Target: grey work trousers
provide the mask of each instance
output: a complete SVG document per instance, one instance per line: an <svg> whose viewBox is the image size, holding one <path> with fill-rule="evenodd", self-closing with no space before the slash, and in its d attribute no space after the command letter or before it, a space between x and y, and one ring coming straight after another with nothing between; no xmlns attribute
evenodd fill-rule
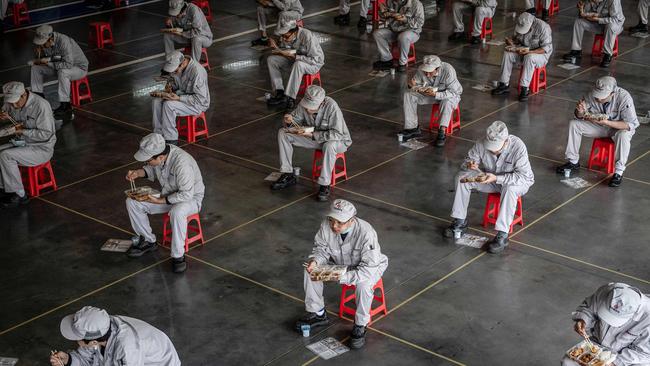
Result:
<svg viewBox="0 0 650 366"><path fill-rule="evenodd" d="M164 100L161 98L152 98L153 128L155 133L162 134L165 140L178 140L178 131L176 127L176 116L182 116L198 115L203 111L196 107L181 101L172 101Z"/></svg>
<svg viewBox="0 0 650 366"><path fill-rule="evenodd" d="M298 20L302 17L300 13L296 11L279 11L279 9L275 7L266 7L259 5L257 9L258 30L266 34L267 22L268 17L277 17L277 22L278 24L292 20Z"/></svg>
<svg viewBox="0 0 650 366"><path fill-rule="evenodd" d="M41 146L35 146L15 147L12 143L0 145L0 189L4 189L5 193L13 193L24 190L20 172L19 166L36 166L44 163L50 160L53 154L51 150Z"/></svg>
<svg viewBox="0 0 650 366"><path fill-rule="evenodd" d="M186 47L191 47L191 58L197 61L200 61L202 52L202 48L206 48L212 46L212 40L206 37L200 36L189 38L180 35L168 33L163 33L164 41L165 53L168 54L175 50L175 44L180 44Z"/></svg>
<svg viewBox="0 0 650 366"><path fill-rule="evenodd" d="M399 63L401 65L406 65L408 60L408 56L411 44L415 43L419 40L420 35L414 31L408 30L401 32L394 32L387 28L377 29L373 34L380 56L380 60L385 62L393 60L392 51L393 42L397 41L400 52Z"/></svg>
<svg viewBox="0 0 650 366"><path fill-rule="evenodd" d="M38 93L43 93L44 83L46 77L52 77L56 76L58 79L58 97L60 102L70 102L71 81L78 80L86 76L88 72L77 67L73 67L68 69L62 69L56 70L50 62L46 65L35 65L31 66L31 91Z"/></svg>
<svg viewBox="0 0 650 366"><path fill-rule="evenodd" d="M640 22L647 25L648 23L648 13L650 5L650 0L639 0L638 6L638 10Z"/></svg>
<svg viewBox="0 0 650 366"><path fill-rule="evenodd" d="M463 17L464 13L473 13L474 17L473 31L471 36L480 36L482 28L483 20L486 18L490 18L494 16L494 12L492 8L484 7L475 7L470 4L460 1L455 1L452 6L453 10L453 16L454 32L460 33L464 31Z"/></svg>
<svg viewBox="0 0 650 366"><path fill-rule="evenodd" d="M418 116L418 105L426 105L439 104L439 120L440 127L448 127L453 112L457 107L461 98L458 95L451 98L439 100L431 96L427 96L417 92L410 91L406 91L403 96L404 124L404 129L413 129L419 127Z"/></svg>
<svg viewBox="0 0 650 366"><path fill-rule="evenodd" d="M519 85L523 87L529 87L531 83L535 68L538 68L546 65L548 61L546 54L535 54L531 53L524 55L520 55L515 52L504 51L501 67L501 75L499 81L507 85L509 85L510 78L512 71L514 65L523 64L523 71L521 77L520 83Z"/></svg>
<svg viewBox="0 0 650 366"><path fill-rule="evenodd" d="M604 40L603 51L605 54L612 55L615 41L617 36L623 31L623 26L616 24L606 24L602 25L595 22L592 22L582 18L577 18L574 23L572 43L571 50L582 50L582 42L585 30L597 34L604 34Z"/></svg>
<svg viewBox="0 0 650 366"><path fill-rule="evenodd" d="M360 17L364 17L365 19L368 15L368 13L370 6L370 0L361 0L360 3ZM343 14L341 15L348 14L350 11L350 0L340 0L339 7L339 14Z"/></svg>
<svg viewBox="0 0 650 366"><path fill-rule="evenodd" d="M294 61L282 56L276 55L272 55L268 57L267 62L271 83L272 90L285 90L282 78L282 71L288 71L290 68L290 75L287 84L285 94L291 98L296 99L304 74L313 74L319 72L321 66L312 65L306 62L300 60Z"/></svg>

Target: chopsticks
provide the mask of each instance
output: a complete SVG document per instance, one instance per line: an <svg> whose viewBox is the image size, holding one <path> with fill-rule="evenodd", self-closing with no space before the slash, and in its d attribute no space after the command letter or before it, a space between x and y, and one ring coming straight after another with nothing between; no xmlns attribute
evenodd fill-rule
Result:
<svg viewBox="0 0 650 366"><path fill-rule="evenodd" d="M134 192L136 191L136 187L135 182L133 179L128 180L130 181L131 191Z"/></svg>

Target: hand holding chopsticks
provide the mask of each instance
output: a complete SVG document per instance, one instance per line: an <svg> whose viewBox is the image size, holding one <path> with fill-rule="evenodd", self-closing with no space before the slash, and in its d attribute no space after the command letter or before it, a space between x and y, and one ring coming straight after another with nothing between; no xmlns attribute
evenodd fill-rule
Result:
<svg viewBox="0 0 650 366"><path fill-rule="evenodd" d="M64 352L60 352L56 350L52 350L51 352L50 361L51 365L56 366L65 366L67 362L67 359L66 362L63 361L60 354L65 354Z"/></svg>

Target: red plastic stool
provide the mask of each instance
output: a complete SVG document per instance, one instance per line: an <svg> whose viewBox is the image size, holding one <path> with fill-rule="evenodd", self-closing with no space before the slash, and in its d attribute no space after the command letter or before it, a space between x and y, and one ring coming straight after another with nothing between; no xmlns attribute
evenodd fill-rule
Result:
<svg viewBox="0 0 650 366"><path fill-rule="evenodd" d="M207 120L204 111L200 115L182 116L177 116L176 122L179 135L184 136L189 143L194 143L198 137L203 136L209 136L208 129ZM200 119L203 122L201 127L201 123L197 123Z"/></svg>
<svg viewBox="0 0 650 366"><path fill-rule="evenodd" d="M320 72L316 72L315 74L307 74L303 75L302 81L298 91L298 96L302 96L305 92L308 87L313 84L317 81L319 86L322 86L322 82L320 74Z"/></svg>
<svg viewBox="0 0 650 366"><path fill-rule="evenodd" d="M372 1L372 5L369 9L367 15L370 15L373 23L379 21L379 9L381 4L385 4L387 0L370 0Z"/></svg>
<svg viewBox="0 0 650 366"><path fill-rule="evenodd" d="M41 191L50 187L54 190L57 190L57 185L50 161L36 166L27 167L29 166L19 166L22 176L23 183L31 197L38 197Z"/></svg>
<svg viewBox="0 0 650 366"><path fill-rule="evenodd" d="M18 4L13 4L13 16L14 26L20 26L23 22L30 23L30 19L29 12L26 1Z"/></svg>
<svg viewBox="0 0 650 366"><path fill-rule="evenodd" d="M209 1L205 0L193 0L192 3L198 6L203 12L206 17L207 22L211 22L212 18L211 10L210 8Z"/></svg>
<svg viewBox="0 0 650 366"><path fill-rule="evenodd" d="M114 46L114 43L112 31L110 23L101 21L99 22L94 22L90 23L89 40L89 44L95 44L97 48L102 49L107 45Z"/></svg>
<svg viewBox="0 0 650 366"><path fill-rule="evenodd" d="M336 155L336 161L332 173L331 182L331 186L335 186L337 179L343 177L347 180L346 158L344 153L340 153ZM322 150L315 150L314 152L312 168L312 180L315 181L319 178L322 168L322 164L323 154ZM342 164L336 164L340 158L342 160Z"/></svg>
<svg viewBox="0 0 650 366"><path fill-rule="evenodd" d="M594 139L589 158L588 169L597 168L606 168L607 175L615 172L615 143L608 137L603 138L598 138Z"/></svg>
<svg viewBox="0 0 650 366"><path fill-rule="evenodd" d="M71 81L71 104L74 106L80 106L81 101L87 100L92 101L91 88L90 90L89 81L85 75L83 78L76 80ZM85 92L82 93L81 88L83 86L85 86Z"/></svg>
<svg viewBox="0 0 650 366"><path fill-rule="evenodd" d="M539 92L542 88L546 90L547 84L547 77L546 66L544 66L535 68L531 83L529 86L531 94L535 94ZM521 89L521 79L523 71L523 65L520 70L520 74L518 90L519 92Z"/></svg>
<svg viewBox="0 0 650 366"><path fill-rule="evenodd" d="M594 42L592 48L592 56L597 57L597 56L601 56L603 54L604 40L604 35L600 34L596 34L594 40ZM614 57L618 56L619 51L618 36L616 36L614 45L613 49L613 53L612 57Z"/></svg>
<svg viewBox="0 0 650 366"><path fill-rule="evenodd" d="M559 0L552 0L549 8L548 11L549 16L553 16L554 14L559 12L560 8L559 4ZM538 13L542 12L544 8L543 5L543 1L545 0L538 0L536 8L536 10Z"/></svg>
<svg viewBox="0 0 650 366"><path fill-rule="evenodd" d="M209 62L208 54L206 48L202 48L201 55L200 59L195 61L198 61L199 63L210 71L211 69ZM192 52L191 47L185 47L183 53L190 56L192 55Z"/></svg>
<svg viewBox="0 0 650 366"><path fill-rule="evenodd" d="M185 242L185 252L187 252L190 244L200 240L201 244L204 245L204 241L202 233L202 229L199 214L197 213L191 215L187 217L187 232ZM170 219L169 215L167 212L164 216L163 227L163 237L162 246L165 247L167 242L171 243L172 232L172 228L168 226ZM191 225L191 221L196 221L196 225ZM191 233L196 234L190 237L190 236Z"/></svg>
<svg viewBox="0 0 650 366"><path fill-rule="evenodd" d="M493 23L492 18L488 17L487 17L483 19L482 27L480 37L481 39L485 39L489 35L491 40L493 37ZM474 30L473 25L474 21L474 17L473 14L470 18L470 23L469 34L470 38Z"/></svg>
<svg viewBox="0 0 650 366"><path fill-rule="evenodd" d="M120 7L122 2L124 2L128 7L129 3L129 0L114 0L114 6L116 7Z"/></svg>
<svg viewBox="0 0 650 366"><path fill-rule="evenodd" d="M414 44L410 45L409 53L407 59L407 65L416 63L416 53ZM400 53L399 46L398 42L393 42L391 51L392 55L394 61L398 61L400 57Z"/></svg>
<svg viewBox="0 0 650 366"><path fill-rule="evenodd" d="M339 317L343 318L344 315L350 315L354 316L356 313L356 309L351 307L347 306L348 303L356 300L356 293L355 295L356 286L352 285L341 285L342 288L339 311ZM371 304L370 316L371 318L368 324L369 326L372 322L372 317L379 313L387 314L387 308L383 284L383 280L381 279L373 286L373 303L376 299L379 303L374 309ZM380 296L374 295L374 292L379 288ZM352 291L348 296L348 291Z"/></svg>
<svg viewBox="0 0 650 366"><path fill-rule="evenodd" d="M459 104L452 113L451 119L446 129L446 134L451 135L455 129L460 130L461 126L460 117L460 109ZM432 104L432 110L430 119L429 128L432 131L436 130L440 127L438 121L440 117L440 108L439 104Z"/></svg>
<svg viewBox="0 0 650 366"><path fill-rule="evenodd" d="M488 227L488 224L494 224L496 223L500 208L500 193L489 193L487 199L486 207L484 212L483 223L483 227ZM510 233L512 233L514 225L518 224L524 227L522 208L522 200L520 195L517 201L517 207L515 213L514 218L510 226Z"/></svg>

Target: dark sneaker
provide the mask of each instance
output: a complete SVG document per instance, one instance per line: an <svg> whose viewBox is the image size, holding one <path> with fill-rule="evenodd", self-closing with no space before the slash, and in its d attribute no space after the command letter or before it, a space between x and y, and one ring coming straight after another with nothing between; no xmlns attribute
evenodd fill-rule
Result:
<svg viewBox="0 0 650 366"><path fill-rule="evenodd" d="M353 327L351 335L350 344L350 348L353 349L358 349L362 348L365 344L366 327L364 326L360 326L355 324Z"/></svg>
<svg viewBox="0 0 650 366"><path fill-rule="evenodd" d="M498 82L498 84L496 88L491 91L491 94L494 95L500 95L507 94L510 92L509 87L510 86L502 82Z"/></svg>
<svg viewBox="0 0 650 366"><path fill-rule="evenodd" d="M541 17L543 21L548 23L550 19L549 15L549 11L545 9L543 9L542 12L542 17Z"/></svg>
<svg viewBox="0 0 650 366"><path fill-rule="evenodd" d="M564 171L567 169L571 169L572 172L576 172L579 171L580 167L580 164L578 163L574 164L569 161L569 162L566 163L557 167L556 169L556 173L560 174L564 174Z"/></svg>
<svg viewBox="0 0 650 366"><path fill-rule="evenodd" d="M131 246L126 253L128 257L134 258L139 257L146 253L154 250L157 248L155 242L148 242L141 236L139 241Z"/></svg>
<svg viewBox="0 0 650 366"><path fill-rule="evenodd" d="M56 119L71 119L71 117L73 110L71 104L68 102L61 102L59 107L53 111L54 115Z"/></svg>
<svg viewBox="0 0 650 366"><path fill-rule="evenodd" d="M533 15L536 15L536 8L534 7L530 8L529 8L524 11L527 12Z"/></svg>
<svg viewBox="0 0 650 366"><path fill-rule="evenodd" d="M474 45L482 43L481 42L481 38L478 36L472 36L470 40L470 43Z"/></svg>
<svg viewBox="0 0 650 366"><path fill-rule="evenodd" d="M570 52L566 54L562 57L564 61L569 62L571 62L572 59L575 58L575 63L577 63L581 60L582 56L582 54L581 50L571 50Z"/></svg>
<svg viewBox="0 0 650 366"><path fill-rule="evenodd" d="M455 32L448 36L448 40L451 41L455 41L460 40L465 38L465 36L464 32Z"/></svg>
<svg viewBox="0 0 650 366"><path fill-rule="evenodd" d="M295 99L290 97L286 97L286 104L285 111L288 113L292 112L295 109L296 105L296 101Z"/></svg>
<svg viewBox="0 0 650 366"><path fill-rule="evenodd" d="M406 72L407 70L407 65L401 65L400 63L396 69L397 72Z"/></svg>
<svg viewBox="0 0 650 366"><path fill-rule="evenodd" d="M271 189L274 190L278 190L283 189L296 184L297 182L296 176L292 173L283 173L278 180L271 185Z"/></svg>
<svg viewBox="0 0 650 366"><path fill-rule="evenodd" d="M632 27L629 29L630 33L634 34L635 33L648 33L648 25L641 22L639 22L636 26Z"/></svg>
<svg viewBox="0 0 650 366"><path fill-rule="evenodd" d="M454 219L452 223L449 227L444 230L443 235L444 237L449 238L453 238L454 236L454 231L459 230L463 233L467 232L468 224L468 220L466 219L463 220L459 219Z"/></svg>
<svg viewBox="0 0 650 366"><path fill-rule="evenodd" d="M269 38L267 37L262 37L252 41L251 44L253 46L268 46L269 44Z"/></svg>
<svg viewBox="0 0 650 366"><path fill-rule="evenodd" d="M391 61L382 61L380 60L373 63L373 69L378 70L388 70L393 67L393 62Z"/></svg>
<svg viewBox="0 0 650 366"><path fill-rule="evenodd" d="M318 193L317 200L320 202L327 202L330 194L330 186L327 186L321 185Z"/></svg>
<svg viewBox="0 0 650 366"><path fill-rule="evenodd" d="M277 105L286 104L287 100L287 98L285 94L284 95L284 90L276 90L276 92L274 96L270 98L267 102L268 105Z"/></svg>
<svg viewBox="0 0 650 366"><path fill-rule="evenodd" d="M165 142L166 144L171 145L178 146L178 140L165 140Z"/></svg>
<svg viewBox="0 0 650 366"><path fill-rule="evenodd" d="M1 203L3 207L8 208L14 208L19 206L20 205L25 204L29 202L29 198L26 194L22 197L15 193L12 193L7 195L3 198Z"/></svg>
<svg viewBox="0 0 650 366"><path fill-rule="evenodd" d="M610 66L612 60L612 56L604 53L601 62L600 67L606 68Z"/></svg>
<svg viewBox="0 0 650 366"><path fill-rule="evenodd" d="M503 252L507 246L509 241L508 238L508 233L502 232L503 231L498 231L496 236L488 243L488 252L492 254L497 254Z"/></svg>
<svg viewBox="0 0 650 366"><path fill-rule="evenodd" d="M444 127L439 127L437 137L435 141L435 146L438 147L444 147L446 139L446 128Z"/></svg>
<svg viewBox="0 0 650 366"><path fill-rule="evenodd" d="M329 324L329 320L326 311L323 315L319 316L315 313L307 313L301 318L297 321L295 325L295 329L300 332L303 325L309 325L312 330L317 327L324 326Z"/></svg>
<svg viewBox="0 0 650 366"><path fill-rule="evenodd" d="M622 181L622 176L619 174L614 174L608 184L611 187L617 187L621 185Z"/></svg>
<svg viewBox="0 0 650 366"><path fill-rule="evenodd" d="M411 129L405 129L400 132L403 136L403 142L405 142L409 140L410 139L422 136L422 133L419 127Z"/></svg>
<svg viewBox="0 0 650 366"><path fill-rule="evenodd" d="M529 89L528 87L521 87L521 89L520 93L518 97L519 102L525 102L527 101L530 94Z"/></svg>
<svg viewBox="0 0 650 366"><path fill-rule="evenodd" d="M361 29L365 29L367 26L368 22L367 18L363 17L360 17L358 23L357 22L357 27Z"/></svg>
<svg viewBox="0 0 650 366"><path fill-rule="evenodd" d="M187 264L185 260L185 256L178 258L172 258L172 271L175 273L181 273L185 272L187 268Z"/></svg>
<svg viewBox="0 0 650 366"><path fill-rule="evenodd" d="M334 18L334 23L338 25L341 25L346 26L350 24L350 15L348 12L347 14L343 14L339 15Z"/></svg>

